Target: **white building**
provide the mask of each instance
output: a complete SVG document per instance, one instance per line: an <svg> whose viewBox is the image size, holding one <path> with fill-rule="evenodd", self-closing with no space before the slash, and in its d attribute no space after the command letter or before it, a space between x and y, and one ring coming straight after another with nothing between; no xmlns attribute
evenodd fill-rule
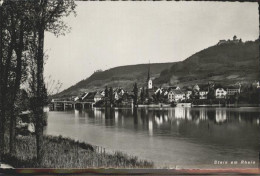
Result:
<svg viewBox="0 0 260 176"><path fill-rule="evenodd" d="M94 97L94 102L97 102L103 99L103 98L102 94L98 92L98 94L97 92L95 96Z"/></svg>
<svg viewBox="0 0 260 176"><path fill-rule="evenodd" d="M185 100L185 93L183 91L179 90L170 90L168 94L168 101L171 102L178 102L184 100Z"/></svg>
<svg viewBox="0 0 260 176"><path fill-rule="evenodd" d="M190 90L186 91L186 99L190 99L191 94L192 96L192 92L193 91Z"/></svg>
<svg viewBox="0 0 260 176"><path fill-rule="evenodd" d="M208 91L204 90L200 91L199 92L199 99L207 99L207 97Z"/></svg>
<svg viewBox="0 0 260 176"><path fill-rule="evenodd" d="M231 95L240 94L240 88L227 88L227 95Z"/></svg>
<svg viewBox="0 0 260 176"><path fill-rule="evenodd" d="M193 88L194 91L200 91L200 88L197 83Z"/></svg>
<svg viewBox="0 0 260 176"><path fill-rule="evenodd" d="M114 94L114 99L117 100L119 99L119 95L116 91Z"/></svg>
<svg viewBox="0 0 260 176"><path fill-rule="evenodd" d="M217 99L226 98L227 92L223 89L225 88L217 88L215 91L215 96Z"/></svg>
<svg viewBox="0 0 260 176"><path fill-rule="evenodd" d="M152 89L153 87L152 83L152 79L150 78L149 77L148 84L148 89Z"/></svg>
<svg viewBox="0 0 260 176"><path fill-rule="evenodd" d="M157 93L162 94L163 90L162 88L158 88L155 92L155 94L159 94Z"/></svg>

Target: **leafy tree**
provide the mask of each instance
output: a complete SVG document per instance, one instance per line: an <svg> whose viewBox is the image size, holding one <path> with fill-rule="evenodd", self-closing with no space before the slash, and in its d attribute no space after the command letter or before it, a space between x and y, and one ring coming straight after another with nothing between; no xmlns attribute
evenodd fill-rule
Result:
<svg viewBox="0 0 260 176"><path fill-rule="evenodd" d="M7 127L5 123L8 116L10 121L9 132L10 136L9 151L12 155L14 153L15 125L16 125L17 107L15 103L19 94L20 84L25 81L26 73L26 60L25 53L27 49L28 43L24 43L29 40L28 39L29 28L26 19L28 16L26 13L26 2L16 1L8 1L6 0L1 7L1 22L0 29L1 37L0 44L1 42L0 57L0 95L1 99L0 104L1 130L0 140L2 151L4 151L3 145L4 143L4 137Z"/></svg>
<svg viewBox="0 0 260 176"><path fill-rule="evenodd" d="M44 100L46 96L45 85L43 76L44 56L44 47L45 31L51 32L58 36L59 35L63 35L68 28L62 20L64 20L60 17L67 16L74 11L75 5L74 1L70 0L61 0L57 1L43 0L36 0L32 2L32 8L31 12L34 17L34 21L32 21L33 28L36 39L36 51L35 55L36 65L36 92L35 96L36 100L36 106L34 110L34 115L36 119L36 135L37 153L37 157L39 164L41 163L43 156L42 143L43 145L43 121L44 115L43 110L44 104Z"/></svg>
<svg viewBox="0 0 260 176"><path fill-rule="evenodd" d="M110 87L109 92L109 97L110 105L111 107L114 101L113 93L113 89L114 88Z"/></svg>
<svg viewBox="0 0 260 176"><path fill-rule="evenodd" d="M138 97L138 90L137 83L134 83L133 89L134 97L134 105L136 108Z"/></svg>
<svg viewBox="0 0 260 176"><path fill-rule="evenodd" d="M143 104L145 100L145 94L144 90L145 92L144 88L144 86L141 90L140 97L142 105Z"/></svg>
<svg viewBox="0 0 260 176"><path fill-rule="evenodd" d="M105 90L105 107L107 107L107 101L109 93L108 91L108 87L106 85Z"/></svg>

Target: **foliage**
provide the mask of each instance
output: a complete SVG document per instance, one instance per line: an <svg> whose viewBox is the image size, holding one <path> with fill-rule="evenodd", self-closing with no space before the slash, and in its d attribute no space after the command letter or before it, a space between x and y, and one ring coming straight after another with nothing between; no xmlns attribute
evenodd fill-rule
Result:
<svg viewBox="0 0 260 176"><path fill-rule="evenodd" d="M258 66L259 60L259 40L251 42L234 44L232 43L224 45L218 45L212 46L196 53L183 61L173 64L170 69L166 69L161 72L160 77L156 78L154 81L155 84L167 84L171 81L175 81L179 82L179 85L189 85L205 81L205 80L210 81L221 82L225 85L235 83L238 81L249 82L253 82L254 80L258 80L258 74L259 70Z"/></svg>
<svg viewBox="0 0 260 176"><path fill-rule="evenodd" d="M107 153L104 148L99 147L66 138L50 136L44 136L43 140L45 153L43 162L39 165L37 164L36 159L36 143L33 136L17 136L16 156L5 155L4 161L15 167L20 168L89 168L102 167L109 168L113 167L120 168L153 168L153 163L145 160L141 160L134 156L130 156L117 151L113 152Z"/></svg>
<svg viewBox="0 0 260 176"><path fill-rule="evenodd" d="M138 90L137 83L134 83L133 89L134 97L134 105L137 105L138 97Z"/></svg>
<svg viewBox="0 0 260 176"><path fill-rule="evenodd" d="M14 152L16 117L21 109L16 106L19 99L20 85L28 80L30 90L28 95L31 101L31 109L35 115L36 127L37 154L39 159L42 146L41 141L43 133L43 129L42 127L44 118L43 111L43 106L48 102L47 97L47 90L44 81L43 74L44 60L47 56L44 56L44 32L49 31L57 35L64 35L68 28L64 22L62 17L68 16L69 14L73 13L76 6L73 0L60 0L56 1L46 0L22 1L4 0L4 3L0 7L0 35L0 87L0 133L1 152L4 150L4 138L6 131L6 120L9 120L10 142L10 153Z"/></svg>
<svg viewBox="0 0 260 176"><path fill-rule="evenodd" d="M93 74L89 77L81 81L67 89L56 95L57 97L66 96L77 95L80 91L85 89L87 91L99 90L101 86L102 87L108 86L115 87L121 87L126 90L128 91L132 91L132 86L135 82L140 86L145 86L145 84L147 77L147 70L148 64L141 64L137 65L133 65L123 66L112 68L111 69L96 73ZM157 75L163 70L170 67L173 63L157 63L153 64L150 64L151 74L151 76Z"/></svg>

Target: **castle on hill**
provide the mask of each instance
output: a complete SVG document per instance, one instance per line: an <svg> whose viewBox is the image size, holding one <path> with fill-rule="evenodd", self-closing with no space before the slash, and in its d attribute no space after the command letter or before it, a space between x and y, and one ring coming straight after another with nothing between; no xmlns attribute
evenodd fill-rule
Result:
<svg viewBox="0 0 260 176"><path fill-rule="evenodd" d="M233 37L233 40L227 39L229 40L220 40L217 45L229 44L233 43L234 44L242 43L242 39L240 38L239 40L236 35Z"/></svg>

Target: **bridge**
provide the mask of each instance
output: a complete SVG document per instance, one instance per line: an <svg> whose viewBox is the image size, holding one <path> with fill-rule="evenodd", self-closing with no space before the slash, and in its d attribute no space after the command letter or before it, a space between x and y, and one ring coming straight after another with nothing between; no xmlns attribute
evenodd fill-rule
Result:
<svg viewBox="0 0 260 176"><path fill-rule="evenodd" d="M78 107L83 109L88 108L93 108L93 107L95 103L93 100L78 101L68 100L58 100L54 99L51 101L51 105L50 108L51 108L55 111L59 108L64 110L64 111L69 108L71 108L75 110L77 106Z"/></svg>

